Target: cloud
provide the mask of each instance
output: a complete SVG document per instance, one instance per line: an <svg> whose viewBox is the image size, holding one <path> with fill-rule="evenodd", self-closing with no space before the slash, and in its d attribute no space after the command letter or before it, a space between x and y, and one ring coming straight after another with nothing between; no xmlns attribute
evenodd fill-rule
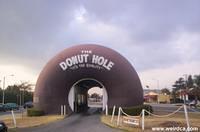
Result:
<svg viewBox="0 0 200 132"><path fill-rule="evenodd" d="M140 78L142 82L144 89L147 84L148 86L149 84L150 88L155 89L158 87L157 85L157 81L159 81L159 85L159 89L164 88L172 88L172 86L177 79L178 81L178 78L182 77L184 78L183 74L191 75L200 74L199 68L200 64L200 62L193 61L193 62L188 63L184 63L172 66L172 67L165 68L161 68L149 70L145 70L145 71L139 73Z"/></svg>
<svg viewBox="0 0 200 132"><path fill-rule="evenodd" d="M26 62L34 67L38 65L42 65L44 60L49 59L49 49L51 50L52 45L59 45L59 36L57 35L61 29L62 21L64 17L70 18L70 11L74 6L73 2L68 4L68 3L51 2L39 1L38 0L30 2L22 0L20 1L12 1L0 2L0 30L1 28L0 35L0 44L1 60L5 60L4 56L5 57L11 59L13 63L14 60L19 61L23 63ZM32 63L29 60L31 59L36 61Z"/></svg>
<svg viewBox="0 0 200 132"><path fill-rule="evenodd" d="M149 1L127 1L125 2L112 0L108 2L104 0L99 2L95 1L85 2L83 3L86 9L92 14L93 18L103 21L122 26L122 27L127 29L132 32L133 36L136 36L137 39L143 41L147 40L150 41L156 41L160 40L167 39L174 30L178 28L184 28L187 30L195 30L199 31L199 28L193 28L199 25L200 19L198 13L200 10L198 6L199 1L193 1L195 2L187 1L161 1L157 0Z"/></svg>
<svg viewBox="0 0 200 132"><path fill-rule="evenodd" d="M33 84L35 84L36 81L38 76L38 72L35 70L31 68L27 67L23 65L0 65L0 74L1 72L0 77L1 83L0 87L2 87L3 84L2 83L4 75L6 78L5 84L6 86L11 85L22 82L27 81ZM14 75L15 76L10 76L10 75Z"/></svg>
<svg viewBox="0 0 200 132"><path fill-rule="evenodd" d="M32 1L20 0L18 1L0 1L0 55L1 65L17 65L24 66L35 71L39 74L43 66L56 54L60 51L75 44L86 43L94 43L103 45L111 48L117 51L127 58L139 73L160 69L165 70L176 66L181 68L182 64L190 64L194 62L199 62L200 40L200 18L199 14L200 10L198 6L200 2L195 0L193 2L184 0L171 1L173 0L165 1L154 0L152 1L134 1L130 0L126 1L107 0L97 1L92 0L82 1L63 1L65 0L56 1L36 0ZM196 73L198 73L199 69L196 69ZM29 73L31 74L35 75L35 73Z"/></svg>

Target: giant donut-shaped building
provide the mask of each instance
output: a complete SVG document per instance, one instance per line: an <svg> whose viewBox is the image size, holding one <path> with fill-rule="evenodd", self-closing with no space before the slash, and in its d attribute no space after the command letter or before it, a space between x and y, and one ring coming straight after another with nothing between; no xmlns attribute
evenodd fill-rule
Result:
<svg viewBox="0 0 200 132"><path fill-rule="evenodd" d="M68 48L64 50L51 59L46 65L40 74L36 84L34 95L34 104L36 108L42 109L45 113L50 114L56 114L60 113L61 105L66 105L67 112L70 113L76 110L78 106L77 97L84 99L89 88L96 86L104 89L103 110L106 104L110 108L114 106L129 107L143 104L143 92L140 80L136 72L130 63L122 56L117 52L109 48L103 46L91 44L87 44L83 45L79 45ZM82 95L80 97L77 95Z"/></svg>

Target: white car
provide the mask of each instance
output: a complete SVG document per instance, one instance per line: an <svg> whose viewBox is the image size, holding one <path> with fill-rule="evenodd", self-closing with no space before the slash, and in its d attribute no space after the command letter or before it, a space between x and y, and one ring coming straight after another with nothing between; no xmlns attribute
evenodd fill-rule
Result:
<svg viewBox="0 0 200 132"><path fill-rule="evenodd" d="M197 103L195 105L195 100L194 100L190 102L189 105L190 106L195 106L200 104L200 101L197 100Z"/></svg>

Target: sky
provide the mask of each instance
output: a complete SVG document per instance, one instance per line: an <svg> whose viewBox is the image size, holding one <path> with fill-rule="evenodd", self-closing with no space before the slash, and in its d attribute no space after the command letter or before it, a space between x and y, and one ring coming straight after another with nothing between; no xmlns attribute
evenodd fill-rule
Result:
<svg viewBox="0 0 200 132"><path fill-rule="evenodd" d="M122 55L126 57L136 70L141 80L143 87L147 85L151 88L171 88L174 82L185 74L200 74L200 14L200 1L196 0L169 0L165 1L157 0L100 0L72 0L74 1L65 0L0 0L0 75L1 85L4 76L6 76L6 85L10 85L22 81L28 81L35 84L42 69L51 58L64 49L75 45L89 43L102 45L114 49ZM14 74L14 76L9 75Z"/></svg>

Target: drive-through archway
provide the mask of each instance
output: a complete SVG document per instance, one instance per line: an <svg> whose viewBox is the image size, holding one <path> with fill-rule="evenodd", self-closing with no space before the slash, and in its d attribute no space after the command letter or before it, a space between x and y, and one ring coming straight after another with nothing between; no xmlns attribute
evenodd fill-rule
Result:
<svg viewBox="0 0 200 132"><path fill-rule="evenodd" d="M60 105L67 105L67 112L72 112L74 107L70 107L74 101L70 104L70 100L73 100L70 93L71 88L80 80L91 79L88 81L95 80L101 84L105 89L107 96L107 101L105 101L108 107L113 107L113 105L125 107L140 105L143 103L143 91L141 85L140 80L136 72L132 66L125 58L115 51L109 48L103 46L88 44L84 45L80 45L71 47L64 50L51 59L46 65L40 74L38 79L36 85L34 96L34 103L36 107L41 109L48 113L60 113ZM86 82L83 81L82 87L84 89L83 87ZM92 85L96 85L93 81Z"/></svg>
<svg viewBox="0 0 200 132"><path fill-rule="evenodd" d="M102 103L103 104L99 105L96 103L97 106L95 107L101 108L102 112L104 110L107 104L108 98L107 92L105 86L100 82L94 79L90 78L85 78L76 82L72 87L69 92L68 97L68 102L70 107L72 111L78 113L86 111L89 107L88 101L89 102L90 102L89 97L88 91L92 88L97 87L101 89L102 89ZM95 103L94 101L93 103Z"/></svg>

